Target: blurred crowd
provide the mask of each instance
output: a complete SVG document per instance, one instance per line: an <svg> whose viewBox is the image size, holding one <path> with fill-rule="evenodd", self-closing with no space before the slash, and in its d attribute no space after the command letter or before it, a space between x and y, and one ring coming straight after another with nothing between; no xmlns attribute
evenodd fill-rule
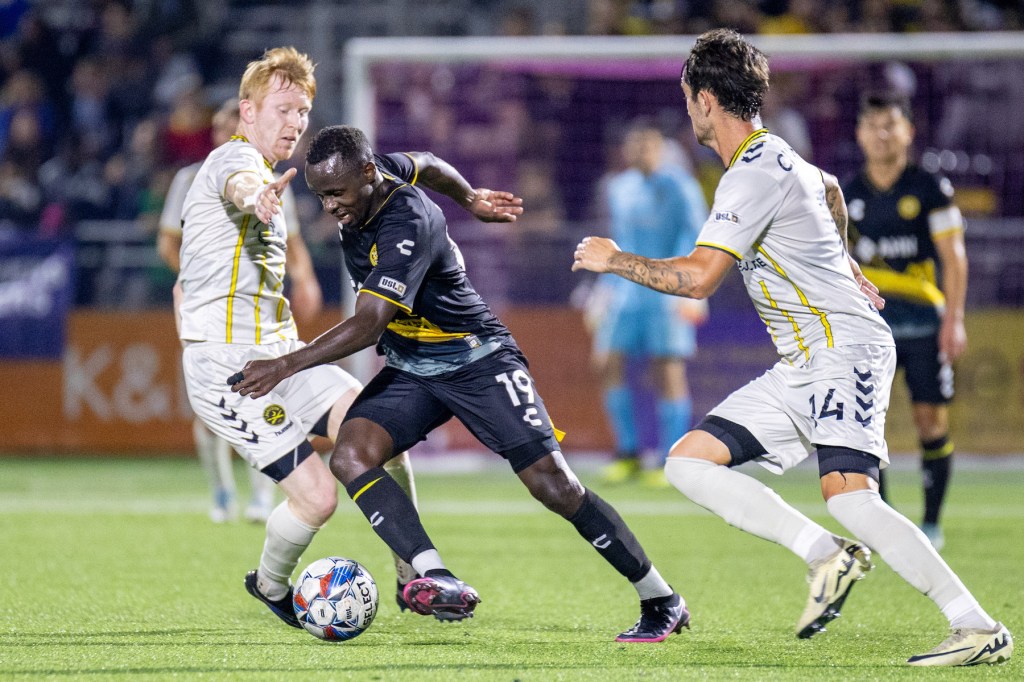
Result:
<svg viewBox="0 0 1024 682"><path fill-rule="evenodd" d="M235 63L222 57L229 13L260 3L229 0L7 0L0 2L0 231L25 231L47 236L67 235L76 221L91 219L138 219L154 227L169 180L178 168L203 158L210 149L210 114L231 91L238 75ZM486 18L484 30L497 35L585 33L609 35L694 34L713 26L731 26L747 33L779 33L1001 30L1021 28L1024 11L1015 0L723 0L700 2L681 0L581 0L563 3L486 1L463 3ZM568 100L553 81L549 107ZM519 170L526 182L545 173L527 168ZM562 215L558 197L550 196L551 212ZM410 11L408 1L395 0L385 3ZM467 144L475 144L471 130L460 131ZM427 122L434 128L445 128L444 118ZM504 112L509 118L523 114L513 107ZM557 157L537 162L557 166Z"/></svg>

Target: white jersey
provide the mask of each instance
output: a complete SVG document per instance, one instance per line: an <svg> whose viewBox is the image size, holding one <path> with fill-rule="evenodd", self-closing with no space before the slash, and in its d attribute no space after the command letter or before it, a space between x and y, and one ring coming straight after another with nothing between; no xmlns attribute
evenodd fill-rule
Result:
<svg viewBox="0 0 1024 682"><path fill-rule="evenodd" d="M197 174L202 165L201 161L182 168L175 174L169 187L159 221L158 228L162 231L172 232L180 234L182 230L182 214L187 193ZM299 232L300 225L296 201L290 184L284 190L281 196L282 204L281 209L284 214L288 235L292 236Z"/></svg>
<svg viewBox="0 0 1024 682"><path fill-rule="evenodd" d="M855 281L845 249L827 205L821 171L798 156L784 140L761 129L751 134L740 146L716 189L713 208L697 240L697 245L723 250L736 258L748 293L782 357L792 364L805 364L818 349L860 345L894 346L891 331Z"/></svg>
<svg viewBox="0 0 1024 682"><path fill-rule="evenodd" d="M242 138L234 138L211 152L198 171L184 201L180 280L183 292L181 339L188 341L211 341L239 344L266 344L298 338L288 301L283 295L287 230L285 212L278 213L269 225L262 223L252 214L243 213L224 194L227 181L239 172L257 172L267 184L274 179L271 167L256 148Z"/></svg>

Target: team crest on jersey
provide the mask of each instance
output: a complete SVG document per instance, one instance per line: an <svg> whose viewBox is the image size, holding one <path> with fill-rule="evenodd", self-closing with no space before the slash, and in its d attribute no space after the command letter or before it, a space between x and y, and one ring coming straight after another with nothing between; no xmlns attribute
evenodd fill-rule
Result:
<svg viewBox="0 0 1024 682"><path fill-rule="evenodd" d="M403 297L407 289L406 284L393 278L382 276L379 281L378 284L381 288L389 290Z"/></svg>
<svg viewBox="0 0 1024 682"><path fill-rule="evenodd" d="M277 404L271 404L264 409L263 416L265 422L272 426L277 426L284 420L286 416L284 408Z"/></svg>
<svg viewBox="0 0 1024 682"><path fill-rule="evenodd" d="M378 252L376 242L371 247L369 255L369 261L372 266L376 267L378 260Z"/></svg>
<svg viewBox="0 0 1024 682"><path fill-rule="evenodd" d="M739 224L740 220L738 215L729 211L715 211L712 218L713 222L721 222L726 223Z"/></svg>
<svg viewBox="0 0 1024 682"><path fill-rule="evenodd" d="M897 204L897 209L900 216L905 220L912 220L920 214L921 208L920 200L916 197L912 195L907 195L900 198Z"/></svg>

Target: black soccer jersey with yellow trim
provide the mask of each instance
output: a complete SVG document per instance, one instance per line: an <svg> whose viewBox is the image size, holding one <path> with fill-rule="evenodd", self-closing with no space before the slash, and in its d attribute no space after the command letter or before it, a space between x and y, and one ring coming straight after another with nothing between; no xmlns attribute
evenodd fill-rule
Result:
<svg viewBox="0 0 1024 682"><path fill-rule="evenodd" d="M892 187L886 191L880 190L872 184L863 171L844 185L843 190L848 209L850 222L849 238L851 251L860 264L909 275L934 291L941 287L937 253L929 215L952 205L953 189L948 179L930 173L911 163ZM908 298L906 294L879 285L887 305L881 312L896 338L911 338L937 334L940 322L937 306Z"/></svg>
<svg viewBox="0 0 1024 682"><path fill-rule="evenodd" d="M345 262L358 295L378 296L393 303L400 309L378 342L378 352L385 356L387 364L416 374L432 375L453 370L503 346L516 347L509 331L493 314L467 278L460 250L448 234L446 221L441 209L413 184L419 171L410 157L403 154L388 154L374 159L389 188L383 205L361 226L340 227L340 236Z"/></svg>

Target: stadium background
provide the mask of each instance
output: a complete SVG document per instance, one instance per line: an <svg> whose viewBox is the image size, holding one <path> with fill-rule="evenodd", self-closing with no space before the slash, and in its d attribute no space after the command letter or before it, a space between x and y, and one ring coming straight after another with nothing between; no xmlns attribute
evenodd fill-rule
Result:
<svg viewBox="0 0 1024 682"><path fill-rule="evenodd" d="M557 424L569 431L566 451L606 453L610 448L578 301L587 278L569 272L572 248L580 236L604 231L597 193L602 176L619 165L614 146L624 127L635 115L653 116L689 155L695 174L713 189L721 164L694 144L677 84L679 63L695 33L723 24L772 39L835 33L835 45L860 45L860 55L789 57L773 60L774 83L765 121L815 163L845 178L861 161L853 137L856 101L863 89L884 85L905 90L913 99L918 130L916 150L924 166L950 176L969 222L968 354L959 364L953 433L963 453L1019 454L1024 428L1024 193L1024 127L1017 113L1024 103L1024 46L1021 4L1007 1L881 0L826 2L787 0L692 2L589 0L321 2L11 0L0 4L0 366L5 416L0 422L0 452L18 454L190 453L190 415L181 383L170 303L172 277L155 255L155 229L164 191L175 169L206 156L211 111L235 90L243 65L267 47L292 43L318 61L319 90L311 127L353 119L354 82L345 55L352 38L412 36L455 48L474 37L489 39L496 55L524 40L559 40L558 36L617 36L642 53L644 42L679 36L675 58L569 59L402 59L400 52L367 68L375 90L368 106L378 150L428 149L453 162L476 185L511 189L524 197L528 214L512 229L471 224L455 206L445 205L453 235L465 252L471 279L522 343ZM714 298L691 375L698 413L771 364L775 352L734 276ZM304 232L326 297L327 312L302 334L308 339L337 320L347 298L333 224L323 218L301 181L297 183ZM895 391L889 437L894 451L916 450L903 392ZM442 458L474 445L462 429L451 426L420 448L424 454ZM911 58L885 52L897 33L936 47ZM948 45L959 35L1003 50L958 53ZM354 369L365 373L372 361L364 358Z"/></svg>

